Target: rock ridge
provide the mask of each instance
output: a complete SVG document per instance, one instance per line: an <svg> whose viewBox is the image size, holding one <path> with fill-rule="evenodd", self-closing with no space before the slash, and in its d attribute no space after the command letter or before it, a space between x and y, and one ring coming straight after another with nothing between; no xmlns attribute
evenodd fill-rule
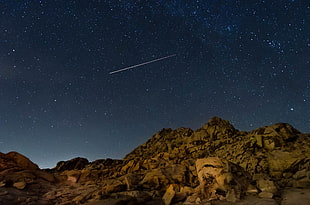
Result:
<svg viewBox="0 0 310 205"><path fill-rule="evenodd" d="M23 204L147 204L204 204L237 203L241 200L249 200L258 204L285 204L288 198L302 190L306 193L310 185L310 134L302 133L287 123L279 123L263 127L248 132L236 130L230 122L214 116L207 123L197 130L183 127L176 129L165 128L156 133L148 140L126 155L122 160L108 159L103 159L90 162L84 158L75 158L71 160L58 162L55 168L45 171L41 170L27 158L15 152L6 154L0 153L0 203L15 204L21 202L15 200L17 195L21 196ZM300 198L309 196L305 194ZM25 193L33 193L29 196Z"/></svg>

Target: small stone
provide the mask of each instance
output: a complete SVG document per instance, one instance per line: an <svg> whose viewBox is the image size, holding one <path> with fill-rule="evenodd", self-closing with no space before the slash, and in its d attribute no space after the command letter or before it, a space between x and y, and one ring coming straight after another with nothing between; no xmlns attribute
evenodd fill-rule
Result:
<svg viewBox="0 0 310 205"><path fill-rule="evenodd" d="M27 184L24 182L16 182L13 184L13 188L14 187L21 190L25 188Z"/></svg>
<svg viewBox="0 0 310 205"><path fill-rule="evenodd" d="M253 185L250 184L248 187L246 192L249 193L258 193L258 192L257 188Z"/></svg>
<svg viewBox="0 0 310 205"><path fill-rule="evenodd" d="M200 204L201 203L201 199L199 197L194 201L198 204Z"/></svg>
<svg viewBox="0 0 310 205"><path fill-rule="evenodd" d="M6 186L6 182L5 181L1 181L0 183L0 187L2 187Z"/></svg>

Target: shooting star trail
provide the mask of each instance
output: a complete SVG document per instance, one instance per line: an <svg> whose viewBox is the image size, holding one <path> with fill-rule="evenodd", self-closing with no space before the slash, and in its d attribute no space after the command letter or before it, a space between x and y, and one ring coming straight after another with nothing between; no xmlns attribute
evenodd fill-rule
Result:
<svg viewBox="0 0 310 205"><path fill-rule="evenodd" d="M176 56L176 54L172 54L174 55L171 55L164 57L149 61L139 64L128 67L118 70L113 71L108 74L112 74L120 72L134 68L148 64L159 61L172 57Z"/></svg>

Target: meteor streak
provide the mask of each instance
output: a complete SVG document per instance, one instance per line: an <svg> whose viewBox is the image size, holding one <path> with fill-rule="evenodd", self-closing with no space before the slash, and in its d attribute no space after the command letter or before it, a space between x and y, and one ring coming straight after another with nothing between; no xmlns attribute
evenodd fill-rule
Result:
<svg viewBox="0 0 310 205"><path fill-rule="evenodd" d="M108 74L112 74L120 72L134 68L148 64L159 61L175 56L176 56L176 54L172 54L174 55L171 55L164 57L149 61L139 64L128 67L118 70L113 71Z"/></svg>

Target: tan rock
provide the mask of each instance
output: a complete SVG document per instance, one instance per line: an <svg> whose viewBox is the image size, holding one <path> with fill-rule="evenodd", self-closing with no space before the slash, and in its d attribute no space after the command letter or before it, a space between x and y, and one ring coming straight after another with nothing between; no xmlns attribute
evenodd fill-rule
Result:
<svg viewBox="0 0 310 205"><path fill-rule="evenodd" d="M182 165L178 164L173 164L175 165L170 165L163 168L153 169L148 171L143 178L143 179L140 183L143 187L165 191L168 186L173 183L177 183L181 184L186 183L187 170L185 169L187 168Z"/></svg>
<svg viewBox="0 0 310 205"><path fill-rule="evenodd" d="M102 191L103 194L109 194L119 192L125 191L127 187L127 185L126 184L119 181L112 181L112 183L108 184L103 186Z"/></svg>
<svg viewBox="0 0 310 205"><path fill-rule="evenodd" d="M160 189L162 185L167 185L169 184L169 180L167 178L163 173L161 169L153 169L146 173L146 174L143 179L140 183L143 187L147 188Z"/></svg>
<svg viewBox="0 0 310 205"><path fill-rule="evenodd" d="M228 163L216 157L209 157L211 158L198 159L196 162L196 167L200 184L201 190L205 198L210 199L217 199L219 198L216 193L217 193L217 190L221 190L225 192L227 192L228 188L228 183L231 181L232 177L229 171Z"/></svg>
<svg viewBox="0 0 310 205"><path fill-rule="evenodd" d="M268 161L270 174L274 177L278 177L282 176L283 172L291 166L298 158L294 153L285 152L280 150L273 150L268 156Z"/></svg>
<svg viewBox="0 0 310 205"><path fill-rule="evenodd" d="M180 190L181 193L185 193L187 195L191 195L194 191L194 189L193 188L188 186L183 186L185 187L181 187Z"/></svg>
<svg viewBox="0 0 310 205"><path fill-rule="evenodd" d="M172 184L171 184L166 191L162 199L163 199L163 200L165 204L166 205L170 205L172 201L176 194L175 188L176 190L176 185Z"/></svg>
<svg viewBox="0 0 310 205"><path fill-rule="evenodd" d="M140 169L140 162L134 161L136 160L132 160L130 161L125 165L122 167L121 171L120 171L122 175L125 174L137 171Z"/></svg>
<svg viewBox="0 0 310 205"><path fill-rule="evenodd" d="M74 203L78 204L82 203L86 201L85 196L81 195L76 196L73 200L72 198L72 202L76 202Z"/></svg>
<svg viewBox="0 0 310 205"><path fill-rule="evenodd" d="M250 184L248 187L246 192L249 193L258 193L258 192L257 188L253 185Z"/></svg>
<svg viewBox="0 0 310 205"><path fill-rule="evenodd" d="M27 184L24 182L16 182L13 184L13 188L14 187L21 190L25 188Z"/></svg>
<svg viewBox="0 0 310 205"><path fill-rule="evenodd" d="M6 182L4 181L0 181L0 187L2 187L6 186Z"/></svg>
<svg viewBox="0 0 310 205"><path fill-rule="evenodd" d="M228 201L234 202L240 199L241 195L244 194L248 185L249 181L243 169L237 165L231 163L226 160L215 157L208 157L210 158L197 159L196 164L197 171L200 184L199 187L202 194L201 198L209 200L222 200L226 199Z"/></svg>
<svg viewBox="0 0 310 205"><path fill-rule="evenodd" d="M273 193L269 192L268 192L262 191L264 192L259 193L259 197L262 198L269 198L269 199L273 198Z"/></svg>
<svg viewBox="0 0 310 205"><path fill-rule="evenodd" d="M76 176L68 176L67 179L68 182L77 183L78 179L78 177Z"/></svg>
<svg viewBox="0 0 310 205"><path fill-rule="evenodd" d="M58 181L66 183L72 183L74 184L78 182L81 175L81 170L67 170L69 171L65 170L67 171L61 172L59 176L57 176Z"/></svg>

